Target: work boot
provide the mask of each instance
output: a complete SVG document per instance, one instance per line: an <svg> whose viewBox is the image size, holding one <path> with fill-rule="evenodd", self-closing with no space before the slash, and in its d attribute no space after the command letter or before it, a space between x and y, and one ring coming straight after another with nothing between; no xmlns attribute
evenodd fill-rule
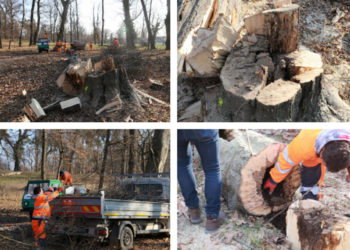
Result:
<svg viewBox="0 0 350 250"><path fill-rule="evenodd" d="M201 216L201 212L200 207L196 208L189 208L188 211L188 215L190 219L190 222L193 224L198 224L202 222Z"/></svg>
<svg viewBox="0 0 350 250"><path fill-rule="evenodd" d="M206 233L213 233L217 231L224 221L225 219L225 214L224 212L220 212L217 218L213 219L208 215L207 217L206 228Z"/></svg>

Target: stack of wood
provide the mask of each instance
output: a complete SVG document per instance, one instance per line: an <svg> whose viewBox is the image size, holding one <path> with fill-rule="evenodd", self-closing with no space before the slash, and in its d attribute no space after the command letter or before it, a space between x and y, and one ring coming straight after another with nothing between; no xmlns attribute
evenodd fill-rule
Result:
<svg viewBox="0 0 350 250"><path fill-rule="evenodd" d="M240 17L239 15L241 2L236 0L211 0L195 1L183 1L178 14L178 73L186 72L189 76L195 76L208 77L218 75L225 61L225 59L235 41L238 39L238 30Z"/></svg>
<svg viewBox="0 0 350 250"><path fill-rule="evenodd" d="M291 244L293 250L298 250L302 249L311 250L321 249L328 250L337 250L350 249L350 218L342 215L336 214L328 209L325 205L318 201L312 200L295 201L289 208L287 213L286 222L287 226L286 231L287 235L287 239Z"/></svg>
<svg viewBox="0 0 350 250"><path fill-rule="evenodd" d="M295 166L285 180L278 185L274 193L270 196L262 187L265 181L269 176L269 172L276 162L279 155L285 147L285 145L277 142L261 134L251 131L235 136L237 137L230 142L220 138L220 166L222 170L223 186L222 194L227 202L229 209L239 209L254 215L267 215L273 212L276 212L284 208L286 204L292 201L295 192L300 185L301 181L300 170L300 166ZM196 154L193 161L199 161L198 156Z"/></svg>

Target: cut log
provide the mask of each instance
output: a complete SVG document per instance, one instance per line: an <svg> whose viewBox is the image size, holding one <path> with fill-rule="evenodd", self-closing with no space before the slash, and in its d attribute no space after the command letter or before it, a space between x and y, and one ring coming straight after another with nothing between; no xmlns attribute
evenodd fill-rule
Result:
<svg viewBox="0 0 350 250"><path fill-rule="evenodd" d="M107 71L114 70L115 68L114 62L112 57L107 57L109 58L106 58L94 64L94 70L97 71Z"/></svg>
<svg viewBox="0 0 350 250"><path fill-rule="evenodd" d="M159 99L145 93L135 88L135 91L139 94L145 97L155 101L158 103L159 103L167 107L169 107L171 106L167 103Z"/></svg>
<svg viewBox="0 0 350 250"><path fill-rule="evenodd" d="M235 47L227 58L224 66L221 71L220 77L222 85L223 100L222 107L223 113L232 117L233 120L238 121L251 121L255 113L255 100L258 93L266 86L269 71L268 67L261 62L257 63L256 60L257 59L256 52L267 52L267 40L262 36L257 36L255 43L246 41L247 37Z"/></svg>
<svg viewBox="0 0 350 250"><path fill-rule="evenodd" d="M293 4L280 8L265 11L247 18L244 21L248 33L252 33L262 35L266 35L269 41L270 53L289 53L297 49L300 37L299 25L298 21L299 17L299 6L295 4Z"/></svg>
<svg viewBox="0 0 350 250"><path fill-rule="evenodd" d="M282 122L295 121L297 117L299 110L299 105L301 100L302 94L301 88L299 84L289 81L285 81L280 79L270 84L262 90L260 92L256 99L257 101L257 107L256 111L257 120L261 122Z"/></svg>
<svg viewBox="0 0 350 250"><path fill-rule="evenodd" d="M229 209L240 209L254 215L266 215L280 210L291 201L295 192L301 183L300 170L300 166L295 166L284 181L279 184L271 197L262 188L263 182L267 179L270 168L273 167L278 158L279 153L283 151L285 145L277 142L265 136L252 131L247 131L247 133L243 133L229 142L220 138L220 165L222 170L223 186L222 194L226 201ZM199 160L197 155L194 156L194 161ZM248 143L248 136L250 143Z"/></svg>
<svg viewBox="0 0 350 250"><path fill-rule="evenodd" d="M292 0L273 0L274 8L280 8L288 6L292 4Z"/></svg>
<svg viewBox="0 0 350 250"><path fill-rule="evenodd" d="M178 121L185 122L197 122L202 121L201 108L201 101L197 101L188 107L178 120Z"/></svg>
<svg viewBox="0 0 350 250"><path fill-rule="evenodd" d="M76 96L80 94L83 90L85 85L85 80L87 76L92 70L92 66L91 59L82 62L79 58L78 60L73 60L68 66L65 70L58 78L56 82L58 87L61 87L63 92L68 95L72 96Z"/></svg>
<svg viewBox="0 0 350 250"><path fill-rule="evenodd" d="M319 54L312 52L308 50L297 50L285 56L284 59L286 60L288 73L290 78L291 78L297 75L302 74L308 71L315 70L313 69L318 69L322 70L323 65L321 56Z"/></svg>
<svg viewBox="0 0 350 250"><path fill-rule="evenodd" d="M337 250L350 249L350 218L341 215L335 214L319 201L311 200L295 201L288 209L286 220L287 227L286 231L287 235L287 239L292 245L292 250L298 250L302 249L309 250L315 250L319 249L326 250Z"/></svg>
<svg viewBox="0 0 350 250"><path fill-rule="evenodd" d="M238 38L238 33L234 30L229 22L221 15L216 21L212 29L200 28L197 32L192 38L192 42L189 48L187 48L189 51L186 58L186 64L188 63L198 76L209 77L218 75L225 62L226 56L230 51L234 43Z"/></svg>

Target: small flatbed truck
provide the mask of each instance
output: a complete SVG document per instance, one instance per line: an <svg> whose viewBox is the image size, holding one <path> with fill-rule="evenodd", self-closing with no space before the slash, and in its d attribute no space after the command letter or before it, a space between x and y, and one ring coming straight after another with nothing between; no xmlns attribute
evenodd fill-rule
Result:
<svg viewBox="0 0 350 250"><path fill-rule="evenodd" d="M63 234L73 236L93 237L102 242L107 241L113 245L118 245L123 249L132 249L134 238L141 234L145 234L170 233L170 206L169 201L170 195L169 188L170 178L162 178L131 176L124 180L119 180L119 189L123 191L123 196L127 190L133 194L135 199L140 198L140 200L110 198L105 198L105 191L100 191L98 196L72 196L66 195L57 197L50 204L52 207L52 215L49 223L48 232L55 234ZM147 196L152 197L152 201L146 201ZM119 176L117 178L122 179L126 176L132 175Z"/></svg>

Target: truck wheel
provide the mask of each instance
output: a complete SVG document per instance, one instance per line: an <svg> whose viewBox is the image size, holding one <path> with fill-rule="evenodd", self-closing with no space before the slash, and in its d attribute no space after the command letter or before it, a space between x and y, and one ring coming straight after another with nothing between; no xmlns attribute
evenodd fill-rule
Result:
<svg viewBox="0 0 350 250"><path fill-rule="evenodd" d="M120 246L122 250L127 249L131 249L133 246L133 233L131 229L127 226L125 226L122 231L120 237Z"/></svg>

